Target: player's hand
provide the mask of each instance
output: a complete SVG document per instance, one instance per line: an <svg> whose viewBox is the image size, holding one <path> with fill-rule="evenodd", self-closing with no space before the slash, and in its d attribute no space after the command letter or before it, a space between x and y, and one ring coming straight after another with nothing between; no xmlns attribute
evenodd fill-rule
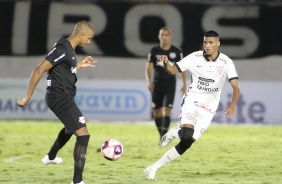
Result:
<svg viewBox="0 0 282 184"><path fill-rule="evenodd" d="M187 89L186 90L186 85L183 85L180 91L183 96L185 94Z"/></svg>
<svg viewBox="0 0 282 184"><path fill-rule="evenodd" d="M77 65L77 69L80 68L91 67L95 67L95 63L98 62L91 57L92 56L88 56L83 59L79 61L78 61Z"/></svg>
<svg viewBox="0 0 282 184"><path fill-rule="evenodd" d="M226 113L229 119L233 119L235 115L235 110L236 106L232 104L230 104L226 109L225 112L224 110L225 115Z"/></svg>
<svg viewBox="0 0 282 184"><path fill-rule="evenodd" d="M154 87L154 85L151 81L148 85L148 87L149 91L153 91Z"/></svg>
<svg viewBox="0 0 282 184"><path fill-rule="evenodd" d="M19 98L18 97L17 103L20 107L24 107L28 104L29 100L29 98L25 97L21 99Z"/></svg>
<svg viewBox="0 0 282 184"><path fill-rule="evenodd" d="M167 55L157 55L157 60L160 61L164 62L165 63L169 62Z"/></svg>

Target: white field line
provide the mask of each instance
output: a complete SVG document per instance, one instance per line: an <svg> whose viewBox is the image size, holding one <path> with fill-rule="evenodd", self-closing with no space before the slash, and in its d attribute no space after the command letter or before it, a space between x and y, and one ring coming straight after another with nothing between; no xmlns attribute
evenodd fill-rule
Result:
<svg viewBox="0 0 282 184"><path fill-rule="evenodd" d="M28 154L26 155L22 155L8 158L4 160L4 162L23 165L39 166L49 166L47 165L43 165L39 162L38 164L34 163L28 163L24 162L26 163L20 162L17 160L28 157L32 157L34 155ZM58 164L56 167L65 167L65 165ZM74 166L68 166L71 168ZM52 163L51 165L53 165Z"/></svg>

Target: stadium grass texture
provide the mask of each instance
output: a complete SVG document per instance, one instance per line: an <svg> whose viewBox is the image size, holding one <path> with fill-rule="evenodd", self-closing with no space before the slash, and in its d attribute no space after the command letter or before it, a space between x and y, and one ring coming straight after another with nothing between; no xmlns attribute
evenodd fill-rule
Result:
<svg viewBox="0 0 282 184"><path fill-rule="evenodd" d="M179 142L175 140L166 147L162 147L158 146L158 136L157 131L153 123L141 124L120 123L106 122L102 123L94 122L88 122L88 127L91 134L88 151L87 160L84 173L84 181L88 184L190 184L282 184L282 126L259 126L211 125L205 133L183 156L161 168L157 173L157 180L152 181L145 179L142 173L144 169L158 159L170 148ZM41 164L41 160L48 151L62 126L58 121L0 121L0 184L70 184L72 179L73 169L73 160L72 153L75 140L75 135L71 139L59 153L64 160L63 164L43 166ZM103 158L101 154L96 151L102 144L107 139L112 137L121 140L124 146L124 153L120 159L116 161L109 161Z"/></svg>

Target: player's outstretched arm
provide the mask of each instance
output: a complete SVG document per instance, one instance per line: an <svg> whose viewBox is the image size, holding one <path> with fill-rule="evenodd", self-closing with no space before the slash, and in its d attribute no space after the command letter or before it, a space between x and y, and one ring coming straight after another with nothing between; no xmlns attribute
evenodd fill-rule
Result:
<svg viewBox="0 0 282 184"><path fill-rule="evenodd" d="M175 65L171 65L168 59L167 55L161 55L157 56L158 61L160 62L164 62L165 68L167 71L169 73L173 75L175 75L178 71L177 67Z"/></svg>
<svg viewBox="0 0 282 184"><path fill-rule="evenodd" d="M83 59L77 62L77 69L81 68L90 67L95 67L95 63L98 62L91 57L92 56L88 56Z"/></svg>
<svg viewBox="0 0 282 184"><path fill-rule="evenodd" d="M21 99L19 98L18 97L17 104L21 107L22 107L26 106L32 95L34 91L36 86L42 77L45 72L52 68L52 66L50 62L44 59L33 71L31 74L28 85L27 89L27 93L25 97Z"/></svg>
<svg viewBox="0 0 282 184"><path fill-rule="evenodd" d="M233 93L232 100L224 112L226 115L227 113L228 118L233 119L235 115L236 106L238 99L239 101L240 93L240 89L238 84L238 80L234 79L235 80L231 80L230 83L233 89Z"/></svg>

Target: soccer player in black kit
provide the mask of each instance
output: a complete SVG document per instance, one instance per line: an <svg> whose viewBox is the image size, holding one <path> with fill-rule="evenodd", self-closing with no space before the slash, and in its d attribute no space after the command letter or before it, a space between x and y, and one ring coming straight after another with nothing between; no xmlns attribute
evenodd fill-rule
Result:
<svg viewBox="0 0 282 184"><path fill-rule="evenodd" d="M64 128L59 132L58 136L48 154L41 160L43 165L51 164L58 164L62 162L62 158L57 157L57 153L69 140L73 134L76 136L76 141L73 152L74 164L74 172L71 184L85 184L83 181L82 175L85 163L87 148L90 136L86 125L85 118L77 106L74 100L76 93L76 85L77 77L76 75L77 69L85 67L95 67L95 62L92 57L88 56L81 60L77 61L75 50L76 46L84 47L89 44L94 35L94 29L90 23L84 20L77 23L72 34L67 38L63 38L57 41L51 50L45 58L33 71L30 77L27 89L27 93L25 97L17 100L18 105L22 107L26 106L32 96L36 86L46 71L47 73L47 86L45 98L47 105L51 109L64 125Z"/></svg>
<svg viewBox="0 0 282 184"><path fill-rule="evenodd" d="M179 61L183 58L183 54L181 50L171 44L172 35L171 31L168 27L164 27L159 30L159 34L158 36L160 43L159 45L152 48L148 56L148 61L146 66L145 75L148 88L151 92L152 96L152 105L155 123L159 132L161 138L167 131L170 125L171 119L170 117L175 95L176 85L176 79L175 75L171 75L166 71L162 62L158 62L157 57L159 55L167 55L172 64ZM186 91L186 74L184 71L181 75L183 84L181 91L183 95ZM152 78L152 73L155 75Z"/></svg>

